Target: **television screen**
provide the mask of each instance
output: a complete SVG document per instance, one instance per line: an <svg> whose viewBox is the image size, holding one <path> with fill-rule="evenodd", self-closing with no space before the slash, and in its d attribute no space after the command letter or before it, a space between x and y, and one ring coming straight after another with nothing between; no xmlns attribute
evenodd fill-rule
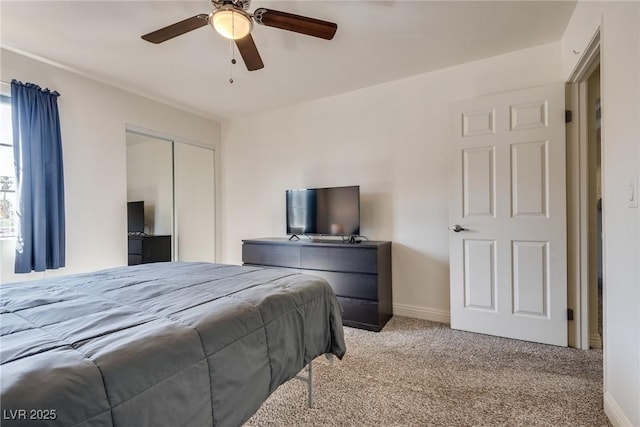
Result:
<svg viewBox="0 0 640 427"><path fill-rule="evenodd" d="M345 187L319 188L314 189L286 190L287 235L320 235L353 236L360 234L360 211L359 186L347 186Z"/></svg>
<svg viewBox="0 0 640 427"><path fill-rule="evenodd" d="M128 226L128 233L144 233L144 201L137 201L135 202L127 202Z"/></svg>

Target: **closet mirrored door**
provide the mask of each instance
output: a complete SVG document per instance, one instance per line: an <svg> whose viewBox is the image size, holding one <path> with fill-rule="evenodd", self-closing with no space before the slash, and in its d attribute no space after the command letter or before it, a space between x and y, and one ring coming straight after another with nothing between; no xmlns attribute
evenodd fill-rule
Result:
<svg viewBox="0 0 640 427"><path fill-rule="evenodd" d="M215 262L215 208L214 151L210 149L178 142L174 142L174 174L176 241L177 259L181 261L198 261Z"/></svg>
<svg viewBox="0 0 640 427"><path fill-rule="evenodd" d="M128 265L155 262L175 260L173 245L174 235L174 198L172 168L173 160L173 142L138 133L126 132L127 174L127 245Z"/></svg>
<svg viewBox="0 0 640 427"><path fill-rule="evenodd" d="M137 237L146 238L150 245L153 236L170 236L171 254L169 261L194 261L215 262L215 153L213 149L162 137L154 136L152 131L145 132L127 129L127 202L144 202L144 230L136 231L129 230L129 253L131 249L131 239ZM134 241L134 247L140 242ZM132 256L131 252L129 256L131 262Z"/></svg>

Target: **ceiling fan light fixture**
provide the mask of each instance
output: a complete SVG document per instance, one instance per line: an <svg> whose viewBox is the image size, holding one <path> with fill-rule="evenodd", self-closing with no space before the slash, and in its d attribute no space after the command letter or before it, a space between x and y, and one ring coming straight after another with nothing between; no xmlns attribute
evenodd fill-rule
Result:
<svg viewBox="0 0 640 427"><path fill-rule="evenodd" d="M209 19L209 23L219 34L228 39L232 39L234 40L243 38L250 33L253 25L253 21L248 13L231 5L225 5L212 13Z"/></svg>

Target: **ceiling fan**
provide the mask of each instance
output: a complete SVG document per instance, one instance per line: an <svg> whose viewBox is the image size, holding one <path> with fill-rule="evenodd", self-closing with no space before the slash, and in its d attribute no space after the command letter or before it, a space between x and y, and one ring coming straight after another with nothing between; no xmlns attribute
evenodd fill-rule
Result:
<svg viewBox="0 0 640 427"><path fill-rule="evenodd" d="M330 22L271 9L259 8L252 13L248 12L250 0L211 0L214 10L208 14L199 14L142 36L143 39L152 43L158 44L206 25L211 25L220 35L234 41L249 71L261 69L264 65L251 34L254 22L263 25L277 28L324 39L331 40L337 31L337 24Z"/></svg>

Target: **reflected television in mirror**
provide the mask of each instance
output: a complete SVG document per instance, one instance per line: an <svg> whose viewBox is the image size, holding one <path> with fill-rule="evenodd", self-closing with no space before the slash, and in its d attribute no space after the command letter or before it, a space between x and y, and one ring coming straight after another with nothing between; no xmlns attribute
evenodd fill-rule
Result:
<svg viewBox="0 0 640 427"><path fill-rule="evenodd" d="M133 234L139 234L144 233L144 201L137 201L133 202L127 202L127 213L128 233Z"/></svg>

